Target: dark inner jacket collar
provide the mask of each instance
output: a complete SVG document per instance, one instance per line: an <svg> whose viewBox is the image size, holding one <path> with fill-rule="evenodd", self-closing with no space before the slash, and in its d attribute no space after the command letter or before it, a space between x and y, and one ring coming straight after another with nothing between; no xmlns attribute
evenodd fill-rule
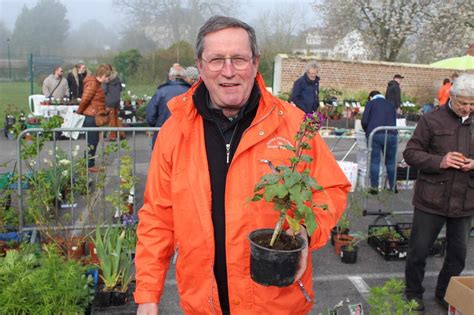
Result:
<svg viewBox="0 0 474 315"><path fill-rule="evenodd" d="M204 83L202 83L197 87L195 92L193 96L194 103L199 113L204 119L211 120L217 123L222 132L225 132L230 129L233 129L238 122L241 121L244 116L249 114L251 111L257 107L260 99L261 94L258 86L255 80L255 82L248 100L246 104L244 105L235 118L230 119L224 115L222 109L211 108L211 103L209 93Z"/></svg>

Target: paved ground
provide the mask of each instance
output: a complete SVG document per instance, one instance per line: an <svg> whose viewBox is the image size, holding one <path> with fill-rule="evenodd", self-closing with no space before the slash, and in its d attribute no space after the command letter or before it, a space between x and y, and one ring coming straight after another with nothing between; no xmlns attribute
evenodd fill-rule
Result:
<svg viewBox="0 0 474 315"><path fill-rule="evenodd" d="M311 314L321 314L330 307L334 306L342 300L350 300L350 303L363 303L364 310L368 313L367 297L370 287L381 285L390 278L398 278L402 279L405 265L404 261L386 261L363 241L360 247L358 262L354 265L347 265L340 262L340 258L335 254L330 244L312 254L314 269L313 286L316 292L316 299ZM412 208L410 204L411 191L401 191L397 195L384 194L368 200L368 210L378 210L411 211ZM430 257L428 260L426 278L424 283L426 288L425 298L426 308L426 314L446 314L445 310L441 309L434 300L433 295L437 274L443 263L443 257ZM173 267L169 272L160 306L161 314L181 314ZM361 216L364 206L364 200L359 197L349 207L352 224L352 231L367 231L368 225L373 223L375 216ZM147 155L146 140L141 139L142 146L137 149L137 173L141 179L141 187L143 186L147 168ZM4 137L0 137L0 163L16 158L16 142L6 141ZM125 306L104 310L93 308L93 314L135 314L136 306L132 301ZM468 250L468 257L464 274L474 275L474 248L472 238ZM345 151L353 144L352 140L342 140L335 149L335 154L338 159L345 155ZM412 215L399 215L391 220L401 222L410 222ZM356 150L348 156L347 160L356 161ZM328 145L332 146L336 140L328 140ZM140 197L140 192L136 192L137 197ZM347 314L347 311L340 314Z"/></svg>

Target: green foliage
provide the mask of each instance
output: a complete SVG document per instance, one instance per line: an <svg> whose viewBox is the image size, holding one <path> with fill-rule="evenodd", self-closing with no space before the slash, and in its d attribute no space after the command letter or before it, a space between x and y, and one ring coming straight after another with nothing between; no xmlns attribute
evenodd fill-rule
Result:
<svg viewBox="0 0 474 315"><path fill-rule="evenodd" d="M371 307L370 313L376 315L395 315L416 314L413 310L417 305L415 301L406 301L403 296L404 284L402 280L390 279L381 287L371 287L369 295L368 302Z"/></svg>
<svg viewBox="0 0 474 315"><path fill-rule="evenodd" d="M30 8L23 6L22 10L16 20L11 42L12 51L19 54L38 53L55 54L60 50L69 30L69 22L66 18L67 9L59 0L40 0L34 7Z"/></svg>
<svg viewBox="0 0 474 315"><path fill-rule="evenodd" d="M0 301L0 314L70 314L83 313L93 297L92 278L85 275L85 268L75 261L66 261L54 250L50 247L46 247L44 252L38 254L34 248L27 247L17 251L8 251L6 256L0 259Z"/></svg>
<svg viewBox="0 0 474 315"><path fill-rule="evenodd" d="M297 233L300 231L300 224L303 220L308 233L311 236L317 226L313 208L320 208L325 209L326 205L319 205L313 201L313 191L322 190L322 187L318 185L315 179L310 176L310 172L307 168L300 172L297 167L302 163L308 164L312 162L312 158L304 153L307 150L311 149L307 141L313 138L319 129L320 125L320 117L316 114L307 114L294 138L295 142L294 146L288 144L282 148L295 153L289 160L289 165L281 165L274 167L271 161L263 160L261 162L268 164L274 173L264 175L254 187L254 196L249 200L254 201L259 201L263 199L267 202L273 203L275 210L279 212L280 217L276 225L270 246L272 246L280 234L283 221L286 220L291 228Z"/></svg>
<svg viewBox="0 0 474 315"><path fill-rule="evenodd" d="M114 66L121 75L125 78L127 78L133 74L137 72L143 57L137 49L133 49L120 53L114 57L113 62Z"/></svg>
<svg viewBox="0 0 474 315"><path fill-rule="evenodd" d="M337 232L337 234L341 234L341 232L346 230L350 229L350 220L349 220L347 212L344 212L340 218L336 226Z"/></svg>
<svg viewBox="0 0 474 315"><path fill-rule="evenodd" d="M123 244L126 232L119 227L109 226L103 234L100 227L97 227L94 242L99 260L99 267L101 271L101 277L104 282L104 291L111 291L117 288L124 292L128 291L128 286L131 280L131 266L132 262L130 256L130 252L125 251Z"/></svg>
<svg viewBox="0 0 474 315"><path fill-rule="evenodd" d="M343 95L343 92L340 90L333 88L329 87L327 88L320 88L319 98L320 100L324 100L332 98L337 98Z"/></svg>

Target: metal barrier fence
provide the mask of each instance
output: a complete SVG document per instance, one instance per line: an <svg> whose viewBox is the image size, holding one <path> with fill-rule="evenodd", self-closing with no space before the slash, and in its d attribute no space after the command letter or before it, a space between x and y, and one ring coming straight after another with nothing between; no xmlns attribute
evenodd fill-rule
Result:
<svg viewBox="0 0 474 315"><path fill-rule="evenodd" d="M120 128L100 127L102 128L59 128L46 131L40 128L23 130L19 135L17 142L17 164L18 170L17 191L19 215L19 232L25 231L49 229L56 230L78 230L95 228L98 223L111 224L122 212L135 213L141 205L145 181L150 159L152 132L156 132L161 128L151 127L142 127ZM98 132L101 136L95 157L99 172L90 174L87 162L91 157L88 152L87 143L91 132ZM127 141L120 140L118 136L116 141L107 143L103 140L105 132L126 132ZM63 138L62 132L80 132L82 136L77 140Z"/></svg>
<svg viewBox="0 0 474 315"><path fill-rule="evenodd" d="M400 152L399 148L404 145L411 137L416 127L408 127L382 126L374 129L370 134L367 141L368 147L367 146L366 171L364 181L366 189L370 189L371 185L370 182L372 157L372 153L374 149L374 138L376 133L383 132L384 136L384 143L382 153L382 157L379 164L379 169L383 168L385 164L387 156L387 150L386 150L389 139L390 131L397 131L396 141L397 141L395 149L394 174L392 190L397 190L397 181L405 181L404 187L406 190L410 190L409 181L413 179L409 164L406 167L406 177L402 178L399 170L403 168L398 165L403 162L403 159L398 159L399 153ZM364 194L364 215L391 216L389 215L409 214L413 211L384 211L381 209L374 211L369 210L368 202L370 194ZM382 188L386 188L386 183L389 179L383 175L381 176L379 171L379 184L382 180Z"/></svg>

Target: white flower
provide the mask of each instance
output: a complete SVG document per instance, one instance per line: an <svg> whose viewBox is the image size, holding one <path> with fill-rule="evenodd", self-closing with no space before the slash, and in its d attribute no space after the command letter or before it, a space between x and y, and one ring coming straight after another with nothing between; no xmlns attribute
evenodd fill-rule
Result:
<svg viewBox="0 0 474 315"><path fill-rule="evenodd" d="M67 170L63 170L65 171L61 171L63 172L61 173L63 177L69 176L68 175L68 171Z"/></svg>
<svg viewBox="0 0 474 315"><path fill-rule="evenodd" d="M48 151L48 155L53 156L53 152L54 151L50 150Z"/></svg>
<svg viewBox="0 0 474 315"><path fill-rule="evenodd" d="M72 154L73 157L76 157L78 155L78 151L73 151Z"/></svg>
<svg viewBox="0 0 474 315"><path fill-rule="evenodd" d="M60 159L58 163L61 165L65 166L70 164L71 163L70 161L66 159L62 159L61 161Z"/></svg>
<svg viewBox="0 0 474 315"><path fill-rule="evenodd" d="M29 163L30 166L33 167L36 165L36 161L35 160L31 160Z"/></svg>
<svg viewBox="0 0 474 315"><path fill-rule="evenodd" d="M80 148L79 144L78 146L77 144L74 149L76 151L78 151Z"/></svg>

